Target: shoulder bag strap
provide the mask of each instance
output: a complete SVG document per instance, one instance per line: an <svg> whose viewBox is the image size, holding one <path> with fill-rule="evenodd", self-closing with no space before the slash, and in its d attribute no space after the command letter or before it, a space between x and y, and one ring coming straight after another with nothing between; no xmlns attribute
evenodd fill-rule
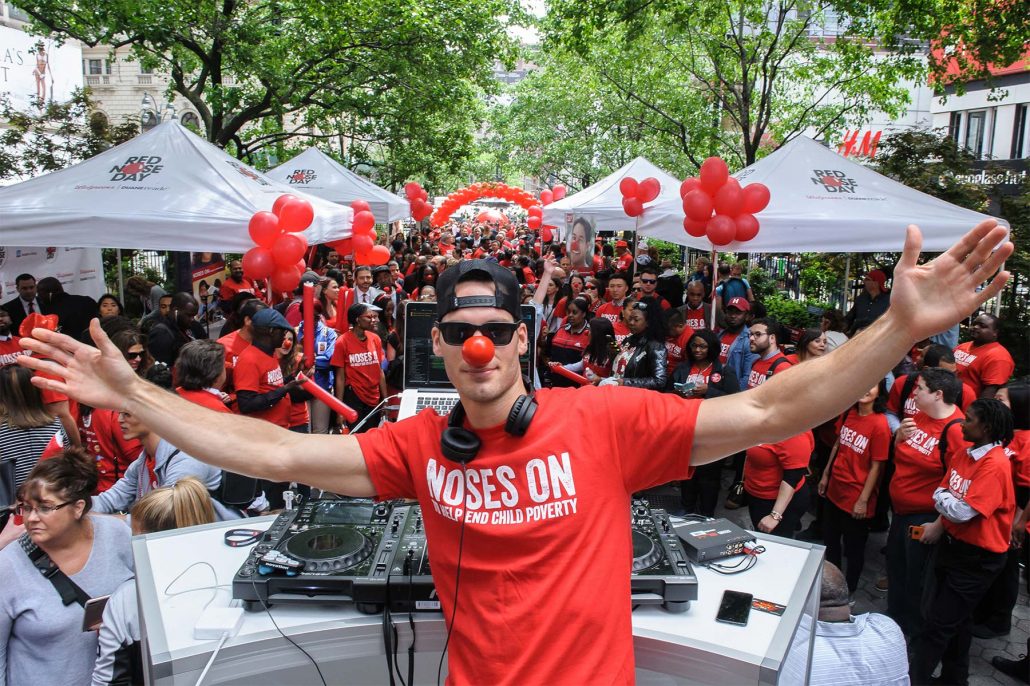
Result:
<svg viewBox="0 0 1030 686"><path fill-rule="evenodd" d="M67 606L77 602L84 607L90 596L72 581L50 558L46 552L33 543L27 534L23 534L18 541L23 550L40 573L52 584L59 594L64 605Z"/></svg>

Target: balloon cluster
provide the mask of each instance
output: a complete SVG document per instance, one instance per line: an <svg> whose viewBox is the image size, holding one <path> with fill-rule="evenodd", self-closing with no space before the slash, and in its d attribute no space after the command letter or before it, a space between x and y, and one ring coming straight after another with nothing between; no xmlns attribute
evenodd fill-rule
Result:
<svg viewBox="0 0 1030 686"><path fill-rule="evenodd" d="M355 200L350 205L355 214L352 221L352 229L351 246L353 250L355 263L361 265L379 265L386 264L391 256L390 249L384 245L376 245L375 219L367 202L363 200Z"/></svg>
<svg viewBox="0 0 1030 686"><path fill-rule="evenodd" d="M307 240L301 233L310 226L314 218L314 210L309 201L287 194L277 197L270 211L259 211L252 216L248 226L249 234L256 246L245 253L242 262L245 275L252 280L270 279L272 290L279 292L291 291L296 288L306 267L303 258L308 248Z"/></svg>
<svg viewBox="0 0 1030 686"><path fill-rule="evenodd" d="M428 193L418 182L408 182L404 187L406 195L409 201L411 216L419 223L430 216L434 210L433 206L428 202Z"/></svg>
<svg viewBox="0 0 1030 686"><path fill-rule="evenodd" d="M644 209L643 205L656 199L661 189L660 181L652 176L638 182L634 177L626 177L621 180L619 187L623 197L622 202L625 213L631 217L638 217L643 213Z"/></svg>
<svg viewBox="0 0 1030 686"><path fill-rule="evenodd" d="M452 192L440 205L430 219L430 225L435 228L439 228L448 222L452 214L462 206L482 197L494 197L514 202L527 210L539 203L531 193L520 188L515 188L499 182L476 182L465 188Z"/></svg>
<svg viewBox="0 0 1030 686"><path fill-rule="evenodd" d="M547 206L553 202L561 200L566 196L567 190L565 186L561 184L557 184L553 188L549 189L545 188L541 190L539 196L541 206Z"/></svg>
<svg viewBox="0 0 1030 686"><path fill-rule="evenodd" d="M710 157L701 164L699 177L691 177L683 181L680 190L685 216L683 224L685 230L689 235L700 238L706 236L714 245L723 246L735 241L744 243L754 238L761 227L754 214L764 209L769 204L770 194L765 184L753 183L742 188L737 180L730 176L725 162L717 157Z"/></svg>

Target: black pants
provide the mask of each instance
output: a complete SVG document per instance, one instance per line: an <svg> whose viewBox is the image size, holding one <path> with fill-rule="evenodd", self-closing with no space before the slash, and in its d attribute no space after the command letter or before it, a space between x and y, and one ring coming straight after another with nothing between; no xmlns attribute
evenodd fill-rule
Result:
<svg viewBox="0 0 1030 686"><path fill-rule="evenodd" d="M714 516L719 494L721 482L721 465L719 461L696 467L691 479L680 482L681 494L681 501L687 514L700 514L707 517Z"/></svg>
<svg viewBox="0 0 1030 686"><path fill-rule="evenodd" d="M942 664L940 682L947 684L966 684L968 680L972 619L975 608L1005 565L1006 553L995 553L954 539L946 534L934 552L923 589L923 623L913 642L914 653L910 667L912 683L917 686L929 683L938 663Z"/></svg>
<svg viewBox="0 0 1030 686"><path fill-rule="evenodd" d="M782 519L771 533L777 536L791 539L795 537L798 525L807 508L809 486L807 481L796 491L786 509L782 514ZM760 499L748 494L748 507L754 530L758 530L758 523L773 510L775 499Z"/></svg>
<svg viewBox="0 0 1030 686"><path fill-rule="evenodd" d="M1001 572L993 582L974 612L974 624L984 625L994 632L1004 634L1011 630L1012 614L1019 596L1019 561L1020 549L1010 549L1006 556L1005 564Z"/></svg>
<svg viewBox="0 0 1030 686"><path fill-rule="evenodd" d="M938 515L934 513L893 514L887 539L887 574L888 578L887 613L908 635L914 635L922 623L920 604L920 594L931 553L936 546L927 545L911 538L908 532L910 526L920 526L935 520Z"/></svg>
<svg viewBox="0 0 1030 686"><path fill-rule="evenodd" d="M380 418L381 411L376 411L374 416L368 416L372 413L374 406L368 405L359 399L357 395L350 386L345 386L342 402L347 405L357 412L357 420L347 425L352 428L363 421L367 417L369 417L362 425L355 433L362 433L378 426Z"/></svg>
<svg viewBox="0 0 1030 686"><path fill-rule="evenodd" d="M823 525L824 541L826 548L825 559L844 571L849 591L852 595L857 588L865 560L865 549L869 533L869 519L855 519L850 512L846 512L826 498L823 507ZM842 563L842 552L847 561L846 568Z"/></svg>

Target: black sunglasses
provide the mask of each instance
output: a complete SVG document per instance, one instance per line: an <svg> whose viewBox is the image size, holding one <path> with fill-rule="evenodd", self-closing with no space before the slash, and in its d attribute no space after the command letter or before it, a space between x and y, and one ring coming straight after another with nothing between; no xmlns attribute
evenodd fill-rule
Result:
<svg viewBox="0 0 1030 686"><path fill-rule="evenodd" d="M127 352L123 355L128 359L142 359L145 354L141 351L139 352Z"/></svg>
<svg viewBox="0 0 1030 686"><path fill-rule="evenodd" d="M449 345L461 345L478 331L496 345L508 345L511 341L521 322L489 322L479 325L463 322L441 322L437 324L444 342Z"/></svg>

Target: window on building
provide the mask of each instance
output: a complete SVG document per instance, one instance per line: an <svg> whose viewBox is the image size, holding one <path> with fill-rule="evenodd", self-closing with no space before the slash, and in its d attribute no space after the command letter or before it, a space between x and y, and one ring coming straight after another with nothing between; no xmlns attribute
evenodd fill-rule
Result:
<svg viewBox="0 0 1030 686"><path fill-rule="evenodd" d="M961 112L951 112L949 119L948 134L957 146L959 140L961 121Z"/></svg>
<svg viewBox="0 0 1030 686"><path fill-rule="evenodd" d="M200 130L200 121L198 115L192 112L186 112L181 115L180 121L182 125Z"/></svg>
<svg viewBox="0 0 1030 686"><path fill-rule="evenodd" d="M980 159L983 157L983 152L985 135L986 117L986 111L981 110L970 112L967 117L967 123L964 146L975 158Z"/></svg>
<svg viewBox="0 0 1030 686"><path fill-rule="evenodd" d="M1021 159L1030 156L1030 152L1027 145L1028 111L1030 104L1017 104L1015 112L1011 150L1010 159Z"/></svg>
<svg viewBox="0 0 1030 686"><path fill-rule="evenodd" d="M103 74L104 60L100 59L88 59L88 75L99 75Z"/></svg>
<svg viewBox="0 0 1030 686"><path fill-rule="evenodd" d="M140 74L147 75L151 75L155 72L152 68L141 65L140 68Z"/></svg>

